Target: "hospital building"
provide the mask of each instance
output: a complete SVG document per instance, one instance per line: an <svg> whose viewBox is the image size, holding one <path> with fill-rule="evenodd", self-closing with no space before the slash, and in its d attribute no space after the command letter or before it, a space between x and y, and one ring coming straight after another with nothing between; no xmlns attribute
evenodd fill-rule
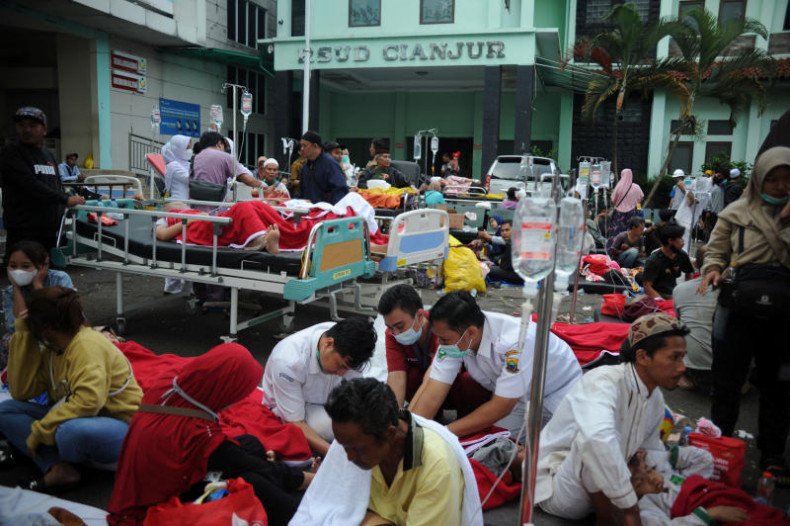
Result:
<svg viewBox="0 0 790 526"><path fill-rule="evenodd" d="M412 159L417 132L430 130L440 138L439 152L461 151L462 174L479 177L498 154L536 152L556 158L563 172L575 166L578 155L611 157L613 105L605 106L594 125L580 118L587 75L583 64L564 65L576 38L595 35L610 28L602 18L618 0L311 0L309 21L304 0L7 0L0 5L2 32L0 103L4 139L12 138L11 112L21 104L37 104L50 115L52 136L48 143L61 156L70 151L80 152L80 163L89 152L100 167L148 171L139 156L176 132L197 135L212 123L211 105L223 106L223 132L232 128L231 95L221 90L224 83L245 85L255 97L245 134L242 161L251 164L260 153L284 160L280 138L301 135L304 60L309 54L309 125L327 139L335 139L349 147L353 163L365 164L370 138L388 138L394 158ZM765 49L780 61L779 75L769 89L766 111L761 115L753 102L731 128L728 108L715 100L697 100L694 113L706 123L700 136L683 135L671 165L695 173L705 160L719 154L751 162L771 125L790 105L790 8L787 0L633 0L644 21L673 16L695 7L705 7L722 22L744 16L756 19L766 26L769 38L746 34L738 42L739 47ZM618 131L620 165L653 177L659 171L679 109L673 95L658 91L645 98L636 93L626 102ZM667 38L657 48L658 57L674 53ZM162 119L158 126L151 123L155 107ZM238 139L242 137L242 118L237 116ZM304 51L309 29L310 53Z"/></svg>

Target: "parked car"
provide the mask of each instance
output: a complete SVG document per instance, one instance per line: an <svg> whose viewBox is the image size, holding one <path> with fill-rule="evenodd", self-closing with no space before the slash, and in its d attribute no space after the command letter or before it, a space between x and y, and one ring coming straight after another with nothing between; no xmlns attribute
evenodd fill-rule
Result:
<svg viewBox="0 0 790 526"><path fill-rule="evenodd" d="M500 194L505 194L509 188L514 187L518 189L523 189L529 194L539 193L551 187L553 175L560 175L555 161L549 158L531 156L527 155L501 155L495 159L485 176L484 185L489 193ZM565 190L570 179L566 176L560 179Z"/></svg>

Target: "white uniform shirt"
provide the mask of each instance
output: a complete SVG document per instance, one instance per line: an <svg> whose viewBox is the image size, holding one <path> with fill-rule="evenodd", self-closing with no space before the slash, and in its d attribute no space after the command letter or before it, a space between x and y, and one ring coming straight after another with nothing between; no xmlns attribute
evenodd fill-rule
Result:
<svg viewBox="0 0 790 526"><path fill-rule="evenodd" d="M486 318L481 342L478 351L468 353L463 359L436 356L431 369L431 378L446 384L452 384L463 365L475 381L498 396L506 398L522 398L529 393L532 376L533 354L536 331L535 324L530 322L523 350L518 350L518 342L520 319L500 313L484 312ZM569 346L553 334L549 334L548 361L544 403L544 411L551 413L555 411L563 397L582 376L578 361Z"/></svg>
<svg viewBox="0 0 790 526"><path fill-rule="evenodd" d="M574 463L573 472L580 477L583 468L591 476L600 490L619 508L625 509L637 504L637 497L632 487L627 460L640 448L646 449L651 458L658 462L657 469L663 472L671 469L667 460L659 461L667 456L659 435L659 427L665 412L664 398L659 388L655 388L650 395L630 362L614 366L602 366L586 374L566 396L541 434L535 497L537 503L547 500L554 494L553 477L566 458Z"/></svg>
<svg viewBox="0 0 790 526"><path fill-rule="evenodd" d="M342 378L336 375L324 373L321 369L317 356L319 338L333 326L335 322L324 322L302 330L287 337L275 346L266 364L262 384L262 388L264 392L263 403L272 409L275 414L286 422L303 421L306 415L306 404L325 405L331 391L343 381L361 376L359 372L350 369Z"/></svg>

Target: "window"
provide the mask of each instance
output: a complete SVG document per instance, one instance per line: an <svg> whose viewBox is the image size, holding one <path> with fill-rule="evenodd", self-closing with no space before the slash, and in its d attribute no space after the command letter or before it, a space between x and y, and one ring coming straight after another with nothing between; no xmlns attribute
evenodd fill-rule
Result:
<svg viewBox="0 0 790 526"><path fill-rule="evenodd" d="M349 0L349 27L381 26L381 0Z"/></svg>
<svg viewBox="0 0 790 526"><path fill-rule="evenodd" d="M679 168L688 174L692 173L693 147L693 142L679 142L676 147L673 153L669 168L670 172Z"/></svg>
<svg viewBox="0 0 790 526"><path fill-rule="evenodd" d="M790 30L790 3L789 3L787 8L784 22L783 26L783 30L787 31Z"/></svg>
<svg viewBox="0 0 790 526"><path fill-rule="evenodd" d="M670 127L670 133L674 134L676 130L681 129L681 135L694 135L695 133L692 121L687 121L683 123L679 120L672 120Z"/></svg>
<svg viewBox="0 0 790 526"><path fill-rule="evenodd" d="M420 0L420 24L433 24L454 23L454 8L455 0Z"/></svg>
<svg viewBox="0 0 790 526"><path fill-rule="evenodd" d="M746 9L746 0L721 0L719 11L719 23L722 24L732 21L745 18Z"/></svg>
<svg viewBox="0 0 790 526"><path fill-rule="evenodd" d="M709 142L706 144L705 157L705 161L708 162L715 158L724 157L729 160L731 156L731 152L732 142Z"/></svg>
<svg viewBox="0 0 790 526"><path fill-rule="evenodd" d="M733 129L729 121L727 120L709 120L707 134L710 135L732 135Z"/></svg>
<svg viewBox="0 0 790 526"><path fill-rule="evenodd" d="M266 10L249 0L227 0L227 31L228 39L238 43L249 47L256 48L258 39L262 39L266 37L265 18Z"/></svg>
<svg viewBox="0 0 790 526"><path fill-rule="evenodd" d="M704 1L700 0L682 0L679 4L679 18L682 19L685 14L694 9L704 9Z"/></svg>
<svg viewBox="0 0 790 526"><path fill-rule="evenodd" d="M236 148L240 148L240 156L238 151L236 152L241 163L250 168L254 174L257 167L257 158L262 155L266 155L265 148L265 134L248 132L246 133L239 131L235 143Z"/></svg>
<svg viewBox="0 0 790 526"><path fill-rule="evenodd" d="M292 0L291 7L292 7L291 14L291 36L304 36L305 32L305 0Z"/></svg>
<svg viewBox="0 0 790 526"><path fill-rule="evenodd" d="M227 71L227 82L233 84L245 86L253 95L253 113L258 114L265 114L265 77L259 72L228 66ZM227 98L226 103L228 109L232 109L233 105L233 89L228 89L226 95ZM237 102L240 108L240 101L241 93L236 90Z"/></svg>

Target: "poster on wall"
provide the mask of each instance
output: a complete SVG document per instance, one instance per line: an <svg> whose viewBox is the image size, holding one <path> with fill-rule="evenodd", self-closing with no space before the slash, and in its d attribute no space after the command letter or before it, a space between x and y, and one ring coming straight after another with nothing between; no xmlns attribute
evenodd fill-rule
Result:
<svg viewBox="0 0 790 526"><path fill-rule="evenodd" d="M159 98L159 108L161 117L160 128L160 135L174 135L178 134L193 137L200 137L200 105L162 98Z"/></svg>

